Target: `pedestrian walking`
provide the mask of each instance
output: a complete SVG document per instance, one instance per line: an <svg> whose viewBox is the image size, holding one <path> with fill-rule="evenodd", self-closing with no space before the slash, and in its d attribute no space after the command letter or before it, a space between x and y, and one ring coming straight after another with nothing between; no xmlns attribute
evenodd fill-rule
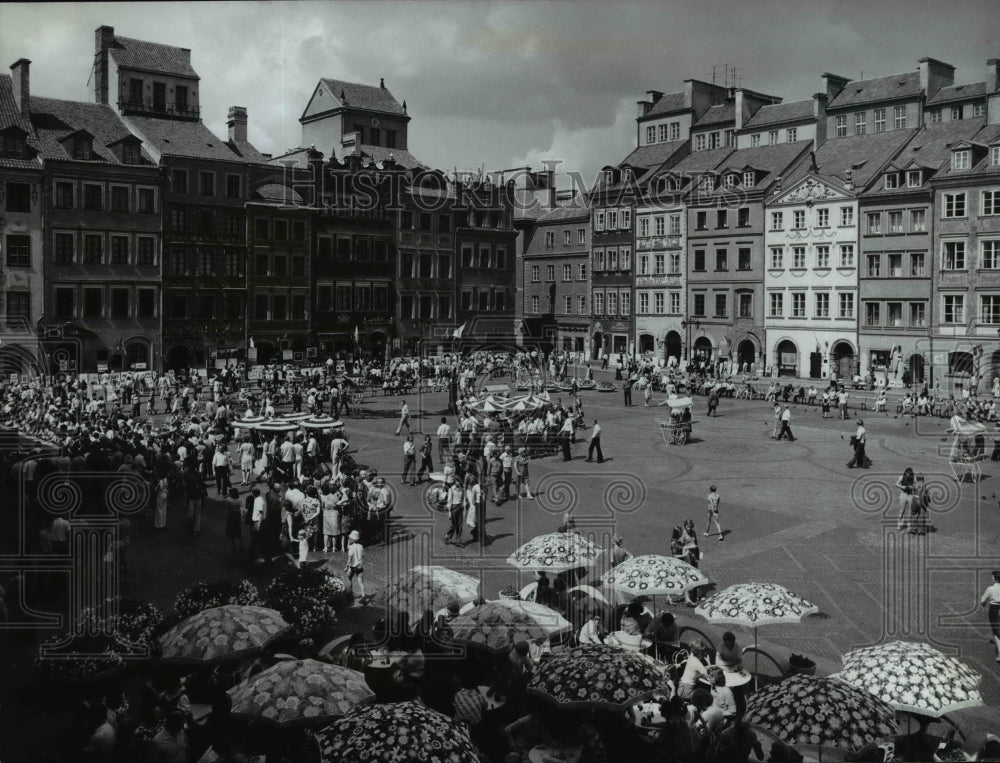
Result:
<svg viewBox="0 0 1000 763"><path fill-rule="evenodd" d="M822 400L821 402L823 418L825 419L829 418L831 403L831 397L829 391L824 391L822 396Z"/></svg>
<svg viewBox="0 0 1000 763"><path fill-rule="evenodd" d="M847 420L848 416L847 412L848 398L848 394L845 390L841 389L837 394L839 412L842 420Z"/></svg>
<svg viewBox="0 0 1000 763"><path fill-rule="evenodd" d="M399 423L395 434L398 436L405 425L408 433L412 433L412 429L410 423L410 412L409 407L405 400L401 402Z"/></svg>
<svg viewBox="0 0 1000 763"><path fill-rule="evenodd" d="M217 447L212 459L213 470L217 489L217 494L220 496L224 495L230 486L229 480L230 470L230 464L229 457L224 444L220 443Z"/></svg>
<svg viewBox="0 0 1000 763"><path fill-rule="evenodd" d="M420 458L420 465L415 478L415 484L419 484L422 480L425 470L428 475L428 479L430 479L430 475L433 471L432 452L433 449L430 435L425 435L419 452Z"/></svg>
<svg viewBox="0 0 1000 763"><path fill-rule="evenodd" d="M406 484L409 480L412 485L416 485L416 477L414 473L416 468L416 448L414 442L413 434L408 434L402 448L403 456L403 461L401 483Z"/></svg>
<svg viewBox="0 0 1000 763"><path fill-rule="evenodd" d="M915 483L914 473L912 468L907 467L902 475L897 479L896 486L900 490L899 499L899 504L900 510L897 525L899 530L906 529L909 517L912 513L912 506L914 497Z"/></svg>
<svg viewBox="0 0 1000 763"><path fill-rule="evenodd" d="M708 398L708 410L707 415L710 416L717 415L716 413L719 403L719 395L717 391L713 389Z"/></svg>
<svg viewBox="0 0 1000 763"><path fill-rule="evenodd" d="M201 520L207 493L204 483L196 470L189 464L184 466L184 480L190 528L193 535L199 535L201 527ZM228 486L228 476L226 481Z"/></svg>
<svg viewBox="0 0 1000 763"><path fill-rule="evenodd" d="M230 540L232 551L238 550L243 551L244 547L242 535L243 515L243 508L237 488L231 487L229 490L229 495L225 502L226 510L226 537Z"/></svg>
<svg viewBox="0 0 1000 763"><path fill-rule="evenodd" d="M513 478L513 466L514 458L511 446L505 446L500 456L502 471L503 501L510 500L511 496L511 486Z"/></svg>
<svg viewBox="0 0 1000 763"><path fill-rule="evenodd" d="M518 454L514 460L514 472L516 480L516 487L518 498L521 498L521 489L523 484L527 499L534 500L534 497L531 492L529 481L529 461L526 448L519 448Z"/></svg>
<svg viewBox="0 0 1000 763"><path fill-rule="evenodd" d="M464 523L469 529L471 542L475 542L484 536L484 529L481 522L482 491L479 483L474 475L468 474L465 481L464 500Z"/></svg>
<svg viewBox="0 0 1000 763"><path fill-rule="evenodd" d="M719 518L719 506L721 501L721 497L717 490L716 485L711 485L707 499L708 503L706 531L702 534L707 537L713 534L717 535L720 542L724 541L724 532L721 526ZM711 532L713 523L715 527L715 533Z"/></svg>
<svg viewBox="0 0 1000 763"><path fill-rule="evenodd" d="M360 533L354 529L349 535L349 544L347 550L347 562L345 568L348 589L352 596L355 592L354 587L356 582L360 596L356 599L359 604L364 604L366 599L363 575L364 559L364 547L360 540Z"/></svg>
<svg viewBox="0 0 1000 763"><path fill-rule="evenodd" d="M571 445L574 441L575 427L573 416L567 416L561 427L559 434L562 451L563 461L572 461L572 456Z"/></svg>
<svg viewBox="0 0 1000 763"><path fill-rule="evenodd" d="M790 423L791 415L789 407L786 404L781 414L781 427L777 439L781 440L787 435L789 441L794 441L795 439L790 428Z"/></svg>
<svg viewBox="0 0 1000 763"><path fill-rule="evenodd" d="M451 431L450 425L448 425L446 417L442 416L440 420L440 424L437 430L438 443L439 461L443 463L450 451Z"/></svg>
<svg viewBox="0 0 1000 763"><path fill-rule="evenodd" d="M643 387L644 407L649 407L651 399L652 391L652 384L647 380Z"/></svg>
<svg viewBox="0 0 1000 763"><path fill-rule="evenodd" d="M987 608L988 620L990 625L992 637L996 651L995 661L1000 663L1000 569L992 572L994 581L985 591L980 600L980 606Z"/></svg>
<svg viewBox="0 0 1000 763"><path fill-rule="evenodd" d="M781 426L781 419L782 411L780 403L775 402L773 410L774 424L771 439L777 439Z"/></svg>
<svg viewBox="0 0 1000 763"><path fill-rule="evenodd" d="M866 431L863 420L859 419L855 433L852 437L850 442L854 450L854 455L850 462L847 463L847 468L853 468L858 467L863 468L867 468L866 454L865 450L866 442Z"/></svg>
<svg viewBox="0 0 1000 763"><path fill-rule="evenodd" d="M623 386L624 398L624 403L625 407L632 407L632 381L629 379L625 379ZM619 363L618 372L615 379L621 379L621 368Z"/></svg>
<svg viewBox="0 0 1000 763"><path fill-rule="evenodd" d="M465 496L464 486L456 479L450 486L448 492L449 529L445 538L445 543L449 544L453 542L457 544L460 540L462 532L463 515L463 511Z"/></svg>
<svg viewBox="0 0 1000 763"><path fill-rule="evenodd" d="M592 462L596 451L597 463L603 463L604 457L601 447L601 428L597 419L593 419L593 425L588 447L588 453L587 462Z"/></svg>

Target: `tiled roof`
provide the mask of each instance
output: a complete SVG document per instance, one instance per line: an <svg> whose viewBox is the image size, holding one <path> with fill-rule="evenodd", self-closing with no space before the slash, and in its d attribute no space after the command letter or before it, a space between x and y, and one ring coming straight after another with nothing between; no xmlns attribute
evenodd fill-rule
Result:
<svg viewBox="0 0 1000 763"><path fill-rule="evenodd" d="M968 170L955 170L951 169L950 163L943 168L937 173L936 177L958 177L987 174L1000 174L1000 166L990 164L989 151L985 151L982 159ZM996 145L1000 140L1000 124L987 124L975 135L971 141L982 145Z"/></svg>
<svg viewBox="0 0 1000 763"><path fill-rule="evenodd" d="M960 85L940 88L936 93L927 100L926 106L931 107L941 104L985 97L986 93L986 82L980 82L964 85Z"/></svg>
<svg viewBox="0 0 1000 763"><path fill-rule="evenodd" d="M93 136L92 151L94 159L116 164L120 163L116 153L108 146L130 136L129 130L110 106L96 103L59 100L32 96L31 101L31 119L35 129L38 149L43 159L70 159L71 155L60 141L79 131L85 131ZM149 156L144 150L143 157L148 162Z"/></svg>
<svg viewBox="0 0 1000 763"><path fill-rule="evenodd" d="M798 141L790 143L785 143L742 149L732 152L719 167L720 172L727 170L741 171L748 167L773 175L784 171L807 147L811 145L813 141Z"/></svg>
<svg viewBox="0 0 1000 763"><path fill-rule="evenodd" d="M706 111L693 127L697 128L726 123L731 123L735 121L735 105L730 103L712 106Z"/></svg>
<svg viewBox="0 0 1000 763"><path fill-rule="evenodd" d="M225 141L229 148L246 161L263 163L269 160L251 144L244 141Z"/></svg>
<svg viewBox="0 0 1000 763"><path fill-rule="evenodd" d="M618 166L625 166L649 169L657 167L671 157L676 151L684 146L686 141L670 141L642 146L632 151Z"/></svg>
<svg viewBox="0 0 1000 763"><path fill-rule="evenodd" d="M320 82L328 89L332 96L344 106L400 115L405 115L401 105L387 88L353 83L327 78L321 78ZM345 100L340 100L342 92Z"/></svg>
<svg viewBox="0 0 1000 763"><path fill-rule="evenodd" d="M814 104L812 99L786 103L766 105L759 109L744 126L744 129L757 128L813 118L814 114Z"/></svg>
<svg viewBox="0 0 1000 763"><path fill-rule="evenodd" d="M115 36L111 54L117 64L121 67L161 73L198 79L198 75L190 64L190 50L182 48L128 38L119 36Z"/></svg>
<svg viewBox="0 0 1000 763"><path fill-rule="evenodd" d="M569 220L589 217L590 213L590 206L583 194L577 194L574 198L566 202L552 210L547 212L537 219L540 224L554 223Z"/></svg>
<svg viewBox="0 0 1000 763"><path fill-rule="evenodd" d="M304 202L300 194L292 188L278 183L269 183L256 188L253 192L254 195L267 202L302 205Z"/></svg>
<svg viewBox="0 0 1000 763"><path fill-rule="evenodd" d="M162 155L221 160L238 161L242 159L225 141L218 139L202 122L181 121L135 116L127 118L144 139L149 141Z"/></svg>
<svg viewBox="0 0 1000 763"><path fill-rule="evenodd" d="M831 110L882 101L918 96L921 92L920 78L919 73L914 71L906 73L864 80L856 80L848 82L840 93L828 103L827 109Z"/></svg>
<svg viewBox="0 0 1000 763"><path fill-rule="evenodd" d="M911 141L891 164L900 169L913 164L936 170L951 159L949 146L961 140L970 140L984 125L985 119L970 119L946 122L928 125L918 131Z"/></svg>
<svg viewBox="0 0 1000 763"><path fill-rule="evenodd" d="M0 74L0 130L15 124L30 135L32 131L32 126L30 122L18 109L14 99L12 77L8 74Z"/></svg>
<svg viewBox="0 0 1000 763"><path fill-rule="evenodd" d="M701 151L693 151L672 168L659 174L665 176L704 172L713 170L720 166L734 150L731 146Z"/></svg>
<svg viewBox="0 0 1000 763"><path fill-rule="evenodd" d="M823 143L815 153L818 172L814 174L844 179L850 169L854 187L860 190L872 180L917 131L912 129L833 139L829 139ZM786 188L810 172L809 162L805 162L787 179Z"/></svg>
<svg viewBox="0 0 1000 763"><path fill-rule="evenodd" d="M648 113L642 116L645 118L666 114L683 110L685 107L685 92L678 92L663 95L656 101Z"/></svg>

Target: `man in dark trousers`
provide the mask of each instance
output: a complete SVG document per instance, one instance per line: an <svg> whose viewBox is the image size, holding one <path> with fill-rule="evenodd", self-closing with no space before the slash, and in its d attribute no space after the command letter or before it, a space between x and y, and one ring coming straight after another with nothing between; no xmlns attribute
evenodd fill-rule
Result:
<svg viewBox="0 0 1000 763"><path fill-rule="evenodd" d="M865 449L866 443L866 430L864 426L863 421L859 419L857 425L856 433L851 439L851 444L854 450L854 455L850 462L849 461L846 468L853 468L858 467L863 468L867 468L867 462Z"/></svg>
<svg viewBox="0 0 1000 763"><path fill-rule="evenodd" d="M782 439L787 435L790 442L795 440L790 428L790 422L791 416L789 407L785 405L781 414L780 423L780 430L777 437L778 441Z"/></svg>
<svg viewBox="0 0 1000 763"><path fill-rule="evenodd" d="M598 463L603 463L604 459L603 453L601 447L600 436L602 431L597 419L594 419L592 431L589 442L587 462L593 462L595 450Z"/></svg>
<svg viewBox="0 0 1000 763"><path fill-rule="evenodd" d="M632 383L630 379L626 379L623 384L624 398L624 405L629 408L632 404Z"/></svg>

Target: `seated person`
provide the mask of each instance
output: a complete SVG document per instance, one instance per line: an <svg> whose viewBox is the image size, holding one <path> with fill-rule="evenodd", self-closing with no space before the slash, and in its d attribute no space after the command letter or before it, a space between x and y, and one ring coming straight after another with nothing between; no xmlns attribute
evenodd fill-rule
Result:
<svg viewBox="0 0 1000 763"><path fill-rule="evenodd" d="M710 689L714 705L720 710L725 718L728 719L735 717L738 710L735 696L732 690L725 685L725 675L722 669L717 666L709 666L708 671L709 678L712 682Z"/></svg>
<svg viewBox="0 0 1000 763"><path fill-rule="evenodd" d="M929 400L926 394L922 394L918 399L917 404L917 415L928 415L929 411Z"/></svg>
<svg viewBox="0 0 1000 763"><path fill-rule="evenodd" d="M578 636L578 641L580 645L591 644L599 644L604 643L604 637L601 613L596 611L590 615L587 621L580 630Z"/></svg>
<svg viewBox="0 0 1000 763"><path fill-rule="evenodd" d="M707 649L704 643L698 639L690 643L690 654L685 664L683 673L678 684L678 692L681 697L688 699L692 697L700 681L704 683L708 683L708 672L704 661L707 657Z"/></svg>
<svg viewBox="0 0 1000 763"><path fill-rule="evenodd" d="M696 689L691 698L691 703L696 713L694 717L694 721L700 720L710 732L715 733L721 727L725 720L724 712L714 705L712 694L708 690L702 689Z"/></svg>
<svg viewBox="0 0 1000 763"><path fill-rule="evenodd" d="M904 397L902 401L902 413L907 414L912 414L914 409L914 402L912 397L908 392Z"/></svg>
<svg viewBox="0 0 1000 763"><path fill-rule="evenodd" d="M735 634L727 630L723 635L722 639L722 643L718 648L716 658L716 664L722 666L738 670L742 669L742 651L736 642Z"/></svg>
<svg viewBox="0 0 1000 763"><path fill-rule="evenodd" d="M679 630L674 615L668 612L663 612L655 622L652 634L654 648L661 659L672 661L673 655L679 648Z"/></svg>
<svg viewBox="0 0 1000 763"><path fill-rule="evenodd" d="M818 392L814 385L811 385L807 393L807 402L810 404L815 404L817 398Z"/></svg>
<svg viewBox="0 0 1000 763"><path fill-rule="evenodd" d="M886 411L887 399L887 395L886 391L883 387L879 392L874 405L875 405L874 410L877 412L882 412Z"/></svg>
<svg viewBox="0 0 1000 763"><path fill-rule="evenodd" d="M620 630L609 634L604 643L616 646L633 651L641 651L643 644L643 638L641 634L637 633L632 633L624 630Z"/></svg>

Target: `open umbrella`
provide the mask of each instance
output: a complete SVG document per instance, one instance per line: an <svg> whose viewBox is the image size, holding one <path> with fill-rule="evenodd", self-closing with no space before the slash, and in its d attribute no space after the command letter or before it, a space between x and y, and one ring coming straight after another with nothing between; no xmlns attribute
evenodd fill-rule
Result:
<svg viewBox="0 0 1000 763"><path fill-rule="evenodd" d="M235 420L231 423L234 428L249 429L254 429L258 425L268 420L263 416L244 416L243 418Z"/></svg>
<svg viewBox="0 0 1000 763"><path fill-rule="evenodd" d="M343 421L324 414L310 416L300 421L299 426L306 429L320 429L318 430L339 428L344 426Z"/></svg>
<svg viewBox="0 0 1000 763"><path fill-rule="evenodd" d="M698 569L678 558L655 555L643 555L629 558L603 576L603 583L620 592L634 596L644 595L648 596L663 595L680 596L695 588L711 583Z"/></svg>
<svg viewBox="0 0 1000 763"><path fill-rule="evenodd" d="M289 412L278 415L274 420L284 422L299 423L307 419L311 418L312 414L306 413L295 413Z"/></svg>
<svg viewBox="0 0 1000 763"><path fill-rule="evenodd" d="M555 701L562 705L581 706L608 705L624 707L632 702L665 690L671 680L665 665L646 655L610 645L601 644L581 646L557 652L539 664L528 684L528 692Z"/></svg>
<svg viewBox="0 0 1000 763"><path fill-rule="evenodd" d="M238 659L255 654L289 627L278 611L262 607L238 605L226 605L207 609L184 620L159 637L162 660L193 665L207 665L227 660Z"/></svg>
<svg viewBox="0 0 1000 763"><path fill-rule="evenodd" d="M502 599L488 602L454 618L449 624L451 640L483 646L493 651L503 652L519 641L536 641L550 638L555 635L572 629L572 624L553 609L537 603L517 600Z"/></svg>
<svg viewBox="0 0 1000 763"><path fill-rule="evenodd" d="M328 763L339 763L343 761L368 761L380 763L480 763L479 753L471 741L464 725L413 700L390 704L358 705L342 718L317 733L324 761Z"/></svg>
<svg viewBox="0 0 1000 763"><path fill-rule="evenodd" d="M273 433L285 433L297 431L300 427L297 423L281 421L276 419L272 419L253 426L258 432Z"/></svg>
<svg viewBox="0 0 1000 763"><path fill-rule="evenodd" d="M762 689L748 697L744 720L783 742L792 746L822 753L823 748L854 751L879 739L895 734L896 726L893 707L867 692L833 678L795 675L779 683Z"/></svg>
<svg viewBox="0 0 1000 763"><path fill-rule="evenodd" d="M757 627L765 625L791 623L799 623L804 617L819 613L819 607L776 584L768 583L747 583L733 585L703 600L695 609L695 613L711 622L722 624L735 624L753 628L755 649L757 644ZM757 669L755 661L755 687Z"/></svg>
<svg viewBox="0 0 1000 763"><path fill-rule="evenodd" d="M694 403L691 397L687 396L681 397L667 398L667 399L657 404L660 405L666 405L673 409L679 409L693 407Z"/></svg>
<svg viewBox="0 0 1000 763"><path fill-rule="evenodd" d="M866 690L899 710L936 718L955 711L984 704L979 688L981 675L956 658L950 657L926 644L897 641L851 651L843 657L844 668L834 676L852 685Z"/></svg>
<svg viewBox="0 0 1000 763"><path fill-rule="evenodd" d="M473 601L479 597L480 579L440 566L417 566L395 577L387 583L385 593L387 606L401 612L408 613L411 623L415 624L427 610L435 612L453 603L460 605Z"/></svg>
<svg viewBox="0 0 1000 763"><path fill-rule="evenodd" d="M539 536L527 542L518 549L507 559L507 563L520 569L543 570L555 572L590 566L603 550L592 541L576 532L562 533L557 532Z"/></svg>
<svg viewBox="0 0 1000 763"><path fill-rule="evenodd" d="M342 716L358 703L370 700L375 695L367 685L362 673L344 667L310 659L300 660L283 660L255 675L230 690L229 694L232 699L232 715L236 718L271 721L284 727L299 725L322 725Z"/></svg>

